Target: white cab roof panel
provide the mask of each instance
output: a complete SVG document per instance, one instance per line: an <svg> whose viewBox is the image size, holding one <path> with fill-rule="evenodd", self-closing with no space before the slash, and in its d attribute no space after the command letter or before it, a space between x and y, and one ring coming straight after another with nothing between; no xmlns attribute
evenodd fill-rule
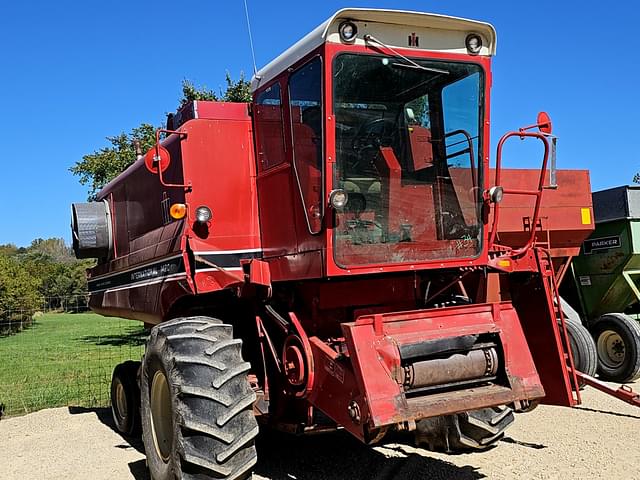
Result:
<svg viewBox="0 0 640 480"><path fill-rule="evenodd" d="M482 41L482 47L478 55L485 56L496 55L496 33L494 27L488 23L436 14L406 11L373 9L349 8L340 10L256 73L252 81L252 90L256 90L259 86L264 85L325 42L341 43L338 32L338 26L342 21L351 20L357 25L358 34L354 44L365 45L363 35L368 34L392 47L466 54L465 38L470 33L480 34ZM409 46L409 37L417 38L417 46Z"/></svg>

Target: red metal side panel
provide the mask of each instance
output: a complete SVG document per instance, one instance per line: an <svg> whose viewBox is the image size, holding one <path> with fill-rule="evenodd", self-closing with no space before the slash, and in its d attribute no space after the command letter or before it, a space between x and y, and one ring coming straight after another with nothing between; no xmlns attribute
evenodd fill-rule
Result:
<svg viewBox="0 0 640 480"><path fill-rule="evenodd" d="M553 257L565 257L577 255L583 240L587 238L594 229L589 171L585 170L557 170L557 189L548 189L543 192L541 207L540 226L536 228L541 230L535 240L543 244L549 243ZM534 209L535 198L531 196L513 195L505 195L500 205L500 218L498 228L499 243L516 248L525 244L531 227L529 223ZM536 190L540 170L521 169L502 169L503 186L506 189ZM490 179L494 178L495 173L492 169Z"/></svg>
<svg viewBox="0 0 640 480"><path fill-rule="evenodd" d="M231 250L260 248L252 132L249 117L242 121L214 120L193 120L182 126L188 137L182 142L185 181L191 183L192 189L186 196L191 220L189 236L191 246L194 251L206 250ZM209 206L213 214L206 233L197 236L193 231L193 213L197 206Z"/></svg>
<svg viewBox="0 0 640 480"><path fill-rule="evenodd" d="M188 134L182 145L185 181L191 183L192 189L186 196L189 211L187 233L188 243L195 256L195 269L196 289L201 293L220 289L241 280L241 259L261 257L255 165L253 150L253 136L250 119L245 111L245 117L237 120L197 119L186 123L180 128ZM195 224L194 213L198 206L208 206L212 212L212 218L205 227Z"/></svg>
<svg viewBox="0 0 640 480"><path fill-rule="evenodd" d="M201 101L194 101L195 118L202 119L206 119L222 121L248 121L248 103Z"/></svg>
<svg viewBox="0 0 640 480"><path fill-rule="evenodd" d="M532 355L545 390L546 395L542 403L564 406L572 406L576 404L577 400L572 393L570 378L567 368L567 359L564 353L557 320L554 311L552 296L549 284L542 276L534 276L522 283L512 281L511 292L513 304L517 310L528 347ZM546 271L541 274L548 278L553 272Z"/></svg>

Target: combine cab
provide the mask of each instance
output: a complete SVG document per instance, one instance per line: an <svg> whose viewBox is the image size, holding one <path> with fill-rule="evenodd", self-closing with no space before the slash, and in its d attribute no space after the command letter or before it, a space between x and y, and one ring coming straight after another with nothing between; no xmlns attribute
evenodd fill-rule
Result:
<svg viewBox="0 0 640 480"><path fill-rule="evenodd" d="M338 12L254 76L251 104L191 102L172 115L156 146L102 190L97 203L74 205L74 244L77 255L100 257L90 275L91 307L101 314L138 319L151 329L146 352L138 370L143 438L152 478L244 478L256 462L254 440L260 424L300 434L342 427L367 444L377 442L389 431L413 432L418 441L445 451L484 449L496 443L518 413L540 401L570 407L580 401L549 251L535 241L535 230L508 243L497 241L501 197L524 196L533 199L527 214L533 227L541 220L540 207L552 145L550 120L543 114L535 125L504 135L498 151L496 183L489 171L489 105L495 30L485 23L437 15L380 10L346 9ZM501 145L513 137L542 142L546 153L532 186L513 189L501 184ZM137 421L131 367L114 374L113 411L121 431L130 432Z"/></svg>

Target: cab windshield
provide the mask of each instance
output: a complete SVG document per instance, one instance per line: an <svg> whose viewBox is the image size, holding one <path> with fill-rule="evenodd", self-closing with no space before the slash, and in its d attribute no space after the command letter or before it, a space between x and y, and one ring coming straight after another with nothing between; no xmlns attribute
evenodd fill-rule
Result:
<svg viewBox="0 0 640 480"><path fill-rule="evenodd" d="M334 188L348 192L347 205L337 212L334 233L334 253L336 263L341 266L426 261L474 257L480 253L482 235L481 208L481 168L483 85L483 72L480 65L373 55L340 54L334 59L333 76L336 147L336 167L334 171Z"/></svg>

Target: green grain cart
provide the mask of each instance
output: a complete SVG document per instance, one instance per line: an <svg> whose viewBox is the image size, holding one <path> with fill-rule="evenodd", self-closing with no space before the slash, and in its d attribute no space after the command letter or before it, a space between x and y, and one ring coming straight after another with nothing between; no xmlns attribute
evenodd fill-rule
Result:
<svg viewBox="0 0 640 480"><path fill-rule="evenodd" d="M622 383L630 382L640 377L640 325L637 321L640 305L640 186L623 186L592 193L595 222L595 231L583 242L579 257L574 258L571 267L571 275L567 275L563 286L570 293L562 293L577 312L571 312L574 316L579 315L594 337L598 359L598 370L602 378Z"/></svg>

